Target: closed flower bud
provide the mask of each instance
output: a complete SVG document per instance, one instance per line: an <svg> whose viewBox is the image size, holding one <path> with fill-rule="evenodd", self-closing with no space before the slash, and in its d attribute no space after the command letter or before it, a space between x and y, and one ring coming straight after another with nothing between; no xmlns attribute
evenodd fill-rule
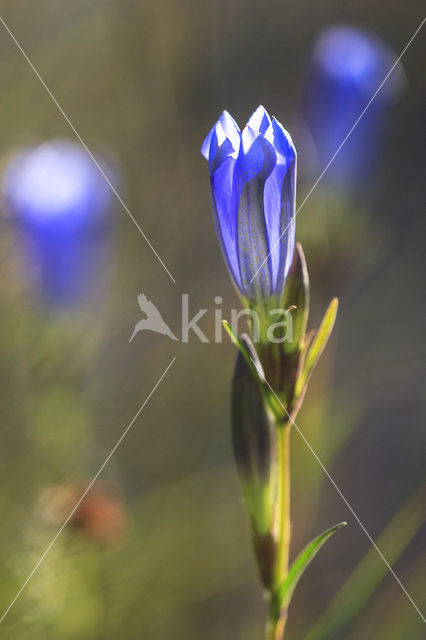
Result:
<svg viewBox="0 0 426 640"><path fill-rule="evenodd" d="M43 299L50 307L57 308L68 307L93 294L94 277L102 270L98 263L103 245L101 238L109 212L111 189L87 153L79 146L63 140L56 140L29 148L13 156L6 169L3 181L3 194L24 240L31 268L40 275L40 287Z"/></svg>
<svg viewBox="0 0 426 640"><path fill-rule="evenodd" d="M366 187L374 181L377 174L375 167L384 142L391 108L400 92L404 75L395 52L374 33L349 25L338 25L327 29L321 33L316 43L309 62L303 108L307 124L315 144L318 158L318 172L322 171L330 161L352 129L394 64L394 70L373 100L324 175L324 182L344 192L359 190L364 196Z"/></svg>
<svg viewBox="0 0 426 640"><path fill-rule="evenodd" d="M217 233L226 262L235 285L244 303L254 308L279 305L293 254L295 229L294 217L295 207L296 152L290 136L275 118L271 118L262 106L253 113L242 133L230 114L225 111L207 136L202 147L202 153L209 163L212 203Z"/></svg>
<svg viewBox="0 0 426 640"><path fill-rule="evenodd" d="M274 521L274 502L276 494L276 436L273 418L265 407L259 384L240 351L237 356L232 388L232 435L233 449L242 489L253 531L253 541L261 574L266 587L272 578L275 554L275 542L273 533ZM247 338L244 338L245 345L252 354L253 359L258 358Z"/></svg>

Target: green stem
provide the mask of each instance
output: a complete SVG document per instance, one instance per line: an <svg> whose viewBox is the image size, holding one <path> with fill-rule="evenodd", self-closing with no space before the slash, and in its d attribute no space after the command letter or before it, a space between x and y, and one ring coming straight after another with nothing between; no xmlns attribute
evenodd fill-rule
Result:
<svg viewBox="0 0 426 640"><path fill-rule="evenodd" d="M277 424L276 430L277 438L278 491L277 500L277 537L278 543L276 563L271 595L271 606L265 634L265 640L283 640L287 619L287 610L277 611L273 604L274 593L282 582L288 576L289 566L290 538L291 533L290 518L290 422Z"/></svg>
<svg viewBox="0 0 426 640"><path fill-rule="evenodd" d="M276 566L275 583L275 589L287 577L289 566L290 540L291 531L290 514L290 425L288 422L282 425L278 425L277 430L278 485L279 486L278 507L279 511L278 530L278 554Z"/></svg>
<svg viewBox="0 0 426 640"><path fill-rule="evenodd" d="M285 628L287 620L287 612L282 613L278 620L275 617L272 612L267 622L265 637L265 640L282 640L284 636Z"/></svg>

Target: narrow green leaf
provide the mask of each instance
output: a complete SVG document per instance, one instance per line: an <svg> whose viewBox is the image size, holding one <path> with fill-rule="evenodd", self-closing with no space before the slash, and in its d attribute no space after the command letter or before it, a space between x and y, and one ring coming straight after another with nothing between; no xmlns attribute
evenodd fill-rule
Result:
<svg viewBox="0 0 426 640"><path fill-rule="evenodd" d="M346 526L347 522L341 522L320 534L307 545L295 559L291 565L288 575L278 588L276 596L276 603L279 611L281 608L287 609L295 589L300 579L307 567L323 545L332 534L339 529Z"/></svg>
<svg viewBox="0 0 426 640"><path fill-rule="evenodd" d="M298 349L305 333L308 319L309 309L309 278L304 253L300 243L296 243L293 256L293 260L286 281L282 304L283 308L289 308L295 311L291 315L293 322L293 341L286 340L283 344L283 348L286 353L292 353Z"/></svg>
<svg viewBox="0 0 426 640"><path fill-rule="evenodd" d="M319 329L314 338L307 355L304 370L309 374L310 370L314 367L326 345L335 323L338 306L338 299L334 298L329 305L324 316Z"/></svg>
<svg viewBox="0 0 426 640"><path fill-rule="evenodd" d="M263 369L254 346L247 334L243 334L241 340L235 332L227 320L223 320L222 323L225 329L230 337L232 342L235 344L241 353L255 378L263 385L264 383L264 378Z"/></svg>
<svg viewBox="0 0 426 640"><path fill-rule="evenodd" d="M298 380L296 391L298 396L306 384L327 343L333 329L337 313L338 305L338 299L334 298L329 305L326 311L320 326L312 341L311 345L306 355L302 372Z"/></svg>
<svg viewBox="0 0 426 640"><path fill-rule="evenodd" d="M254 377L259 383L266 403L276 419L282 420L285 416L282 406L275 396L270 390L265 380L263 368L255 348L250 338L247 334L242 334L241 340L233 330L228 321L223 320L222 323L233 343L237 346L249 367Z"/></svg>

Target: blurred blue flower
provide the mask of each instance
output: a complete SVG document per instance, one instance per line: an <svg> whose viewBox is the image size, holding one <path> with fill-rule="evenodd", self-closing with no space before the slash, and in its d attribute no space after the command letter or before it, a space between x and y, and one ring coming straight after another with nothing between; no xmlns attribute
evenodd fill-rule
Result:
<svg viewBox="0 0 426 640"><path fill-rule="evenodd" d="M296 152L290 136L275 118L271 119L264 107L260 106L253 114L242 132L230 114L225 110L202 144L202 154L208 160L211 184L212 202L217 233L225 259L234 282L243 300L249 304L279 302L293 255L295 230L294 216L295 209Z"/></svg>
<svg viewBox="0 0 426 640"><path fill-rule="evenodd" d="M319 171L323 170L335 153L396 61L396 54L374 34L368 31L350 26L336 26L323 31L317 41L309 64L303 108L308 127L317 147ZM391 105L401 89L403 74L401 67L397 65L324 175L324 180L335 186L350 190L375 181L374 169L381 149Z"/></svg>
<svg viewBox="0 0 426 640"><path fill-rule="evenodd" d="M36 265L40 271L42 289L45 298L50 305L59 307L73 304L87 294L92 283L91 277L95 265L99 234L104 224L110 203L110 188L89 156L81 147L63 140L56 140L18 152L7 165L3 181L3 190L6 201L26 238L30 241Z"/></svg>

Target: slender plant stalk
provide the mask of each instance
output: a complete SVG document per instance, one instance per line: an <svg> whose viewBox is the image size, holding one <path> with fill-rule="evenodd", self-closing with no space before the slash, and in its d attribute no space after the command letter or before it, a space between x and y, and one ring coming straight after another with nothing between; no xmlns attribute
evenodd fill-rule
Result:
<svg viewBox="0 0 426 640"><path fill-rule="evenodd" d="M278 470L279 494L279 511L280 515L279 526L279 540L277 570L275 585L276 588L287 577L289 566L290 540L291 531L290 520L290 423L288 421L283 425L279 425L277 430Z"/></svg>
<svg viewBox="0 0 426 640"><path fill-rule="evenodd" d="M286 422L277 426L277 452L278 474L278 492L277 507L279 516L278 525L278 544L276 569L276 573L274 579L274 589L277 589L282 582L288 575L289 565L290 541L291 530L290 515L290 423ZM265 640L282 640L284 636L285 628L287 620L287 611L282 611L278 617L272 605L266 627Z"/></svg>
<svg viewBox="0 0 426 640"><path fill-rule="evenodd" d="M265 640L280 640L284 637L284 633L287 619L287 615L285 612L277 621L272 615L268 620L266 629Z"/></svg>

